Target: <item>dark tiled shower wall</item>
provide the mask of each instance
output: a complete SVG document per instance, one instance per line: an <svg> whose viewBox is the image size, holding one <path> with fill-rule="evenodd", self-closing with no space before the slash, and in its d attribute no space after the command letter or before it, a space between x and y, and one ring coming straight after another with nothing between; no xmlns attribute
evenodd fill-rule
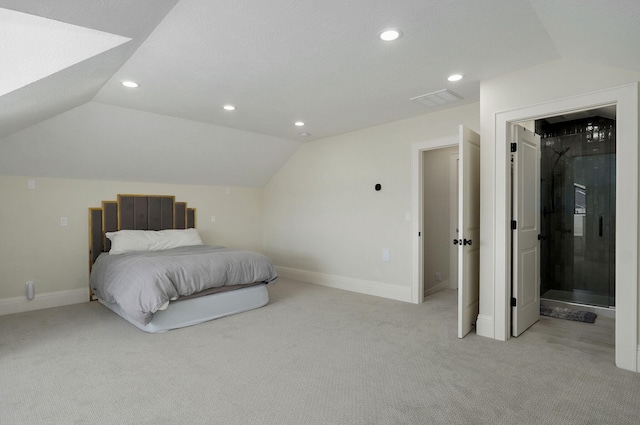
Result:
<svg viewBox="0 0 640 425"><path fill-rule="evenodd" d="M609 292L614 269L615 201L615 170L615 120L602 117L593 117L577 120L553 123L543 120L536 121L536 133L541 135L542 152L541 165L541 229L546 238L541 244L541 295L550 290L570 291L583 291L596 293ZM583 193L581 186L585 187L585 203L576 192ZM576 205L576 199L585 206ZM582 222L582 235L579 229Z"/></svg>

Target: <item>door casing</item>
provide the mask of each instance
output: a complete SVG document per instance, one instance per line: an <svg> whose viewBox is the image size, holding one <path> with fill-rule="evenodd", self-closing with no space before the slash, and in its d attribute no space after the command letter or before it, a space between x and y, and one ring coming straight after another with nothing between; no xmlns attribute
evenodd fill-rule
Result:
<svg viewBox="0 0 640 425"><path fill-rule="evenodd" d="M616 229L616 309L615 352L616 366L637 372L640 354L638 348L638 226L639 213L638 148L639 135L638 128L638 82L627 85L495 114L495 187L493 211L494 235L493 259L494 279L490 282L481 282L481 292L493 295L493 329L483 329L482 335L492 334L494 339L505 340L510 339L510 286L511 264L507 260L511 254L510 204L511 206L509 130L512 124L583 110L616 104L616 123L617 165L616 171L617 193L625 195L616 197L617 224Z"/></svg>
<svg viewBox="0 0 640 425"><path fill-rule="evenodd" d="M423 232L422 225L424 219L422 206L423 198L423 160L422 153L425 151L458 146L459 142L459 136L453 136L413 143L412 148L412 214L413 220L412 255L413 263L412 270L411 293L411 302L417 304L424 302L424 274L423 255L422 236L418 236Z"/></svg>

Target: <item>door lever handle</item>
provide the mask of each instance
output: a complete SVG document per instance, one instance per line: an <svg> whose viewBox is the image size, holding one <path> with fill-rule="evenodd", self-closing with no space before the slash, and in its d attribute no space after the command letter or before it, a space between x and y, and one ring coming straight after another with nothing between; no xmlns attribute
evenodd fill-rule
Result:
<svg viewBox="0 0 640 425"><path fill-rule="evenodd" d="M472 240L462 239L453 239L453 244L456 245L464 245L464 246L473 244L472 243Z"/></svg>
<svg viewBox="0 0 640 425"><path fill-rule="evenodd" d="M599 232L599 237L602 237L603 235L603 216L600 216L599 219L599 226L598 224Z"/></svg>

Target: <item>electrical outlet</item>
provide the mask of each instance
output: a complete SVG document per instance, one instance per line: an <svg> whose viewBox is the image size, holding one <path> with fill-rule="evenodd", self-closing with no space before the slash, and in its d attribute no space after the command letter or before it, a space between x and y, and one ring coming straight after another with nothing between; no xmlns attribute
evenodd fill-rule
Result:
<svg viewBox="0 0 640 425"><path fill-rule="evenodd" d="M61 217L60 220L60 226L64 227L68 226L68 221L67 217Z"/></svg>
<svg viewBox="0 0 640 425"><path fill-rule="evenodd" d="M216 216L213 216L212 214L211 218L211 222L216 222Z"/></svg>
<svg viewBox="0 0 640 425"><path fill-rule="evenodd" d="M436 272L435 275L435 281L439 281L437 282L441 281L441 274L440 272Z"/></svg>

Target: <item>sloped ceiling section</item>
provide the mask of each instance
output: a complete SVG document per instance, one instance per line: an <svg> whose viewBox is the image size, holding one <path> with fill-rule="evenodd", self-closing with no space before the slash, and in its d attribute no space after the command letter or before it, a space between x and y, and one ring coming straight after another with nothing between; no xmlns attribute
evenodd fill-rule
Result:
<svg viewBox="0 0 640 425"><path fill-rule="evenodd" d="M6 136L91 100L100 89L127 60L179 0L58 0L54 1L38 0L0 0L0 8L31 15L33 21L58 21L60 26L76 26L87 34L100 32L131 40L112 48L103 49L103 53L92 55L85 60L75 61L58 71L44 78L36 78L31 83L0 97L0 137ZM57 50L61 55L49 55L40 57L40 63L32 65L36 68L45 69L60 61L60 56L69 54L65 47L73 48L73 45L58 45ZM35 25L32 34L41 33L42 25ZM7 73L20 73L21 69L13 67ZM89 44L86 37L76 42ZM59 38L60 42L64 44L64 38ZM4 31L9 31L5 25ZM11 38L7 33L6 38Z"/></svg>
<svg viewBox="0 0 640 425"><path fill-rule="evenodd" d="M263 186L302 143L478 101L480 81L520 69L563 58L640 71L640 0L451 0L334 0L312 1L288 0L55 0L0 0L0 7L132 39L0 97L0 174ZM462 99L433 109L409 99L447 88ZM381 41L377 35L386 28L400 28L403 37L394 42ZM161 176L155 164L173 165L177 172ZM126 79L136 80L141 86L133 91L122 87L121 81ZM451 73L463 73L463 81L447 82ZM231 103L238 108L230 113L221 107ZM294 121L305 121L305 127L294 127ZM97 151L102 157L100 163L95 165Z"/></svg>
<svg viewBox="0 0 640 425"><path fill-rule="evenodd" d="M562 58L578 60L587 64L592 63L637 71L640 71L640 0L561 0L530 0L536 15L553 41Z"/></svg>
<svg viewBox="0 0 640 425"><path fill-rule="evenodd" d="M81 27L6 9L0 9L0 50L3 54L0 58L0 96L4 95L53 74L82 61L130 41L129 38Z"/></svg>
<svg viewBox="0 0 640 425"><path fill-rule="evenodd" d="M259 134L93 102L89 102L6 138L0 144L0 170L20 171L19 175L121 181L139 181L181 184L200 184L259 187L265 184L299 146L298 142Z"/></svg>

